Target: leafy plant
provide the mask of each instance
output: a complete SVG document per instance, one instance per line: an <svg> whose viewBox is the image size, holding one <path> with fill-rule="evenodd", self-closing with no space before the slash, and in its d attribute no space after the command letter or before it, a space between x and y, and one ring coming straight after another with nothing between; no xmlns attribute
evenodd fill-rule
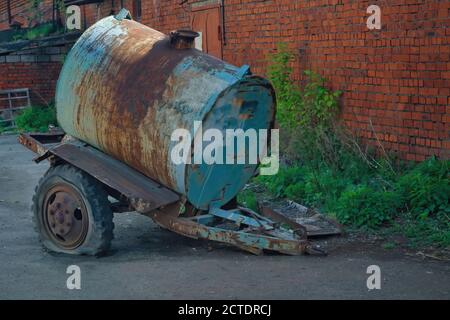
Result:
<svg viewBox="0 0 450 320"><path fill-rule="evenodd" d="M255 194L250 191L246 190L245 190L239 194L237 199L239 203L240 203L244 206L255 211L259 210L258 209L258 206L257 199L255 195Z"/></svg>
<svg viewBox="0 0 450 320"><path fill-rule="evenodd" d="M55 107L51 105L52 106L35 106L25 109L15 119L16 125L20 131L31 132L44 132L48 131L48 127L50 124L55 125L57 124Z"/></svg>
<svg viewBox="0 0 450 320"><path fill-rule="evenodd" d="M395 231L403 234L411 240L410 246L415 247L422 245L431 245L450 248L450 221L439 221L432 218L418 219L411 213L406 212L402 214L402 220L399 222L394 224L393 228Z"/></svg>
<svg viewBox="0 0 450 320"><path fill-rule="evenodd" d="M394 218L401 203L400 198L394 191L378 191L366 185L358 185L356 186L349 186L340 196L336 204L336 216L342 223L362 228L370 229L378 227L385 223L390 221Z"/></svg>
<svg viewBox="0 0 450 320"><path fill-rule="evenodd" d="M277 93L277 120L280 126L282 139L282 148L289 159L298 162L318 163L325 161L337 165L336 155L340 152L342 144L337 138L339 129L335 124L339 108L340 91L332 91L326 85L325 79L315 72L308 70L304 72L306 83L303 87L298 86L292 78L293 71L291 64L295 59L295 55L287 48L286 44L279 44L276 53L270 55L270 61L267 73Z"/></svg>
<svg viewBox="0 0 450 320"><path fill-rule="evenodd" d="M45 24L29 29L25 34L25 38L29 40L33 40L35 39L44 37L48 35L54 31L54 29L52 25L50 24Z"/></svg>
<svg viewBox="0 0 450 320"><path fill-rule="evenodd" d="M367 230L377 230L383 226L397 226L396 230L402 233L416 243L444 246L450 246L449 189L449 161L432 158L421 163L404 166L398 169L395 175L381 167L377 169L369 168L357 158L349 157L342 170L338 170L326 164L322 164L319 170L309 163L287 167L282 167L276 176L258 176L254 182L265 187L268 193L277 198L287 198L320 210L335 217L342 223L349 226ZM250 194L246 194L245 198L251 198Z"/></svg>
<svg viewBox="0 0 450 320"><path fill-rule="evenodd" d="M40 38L45 37L53 33L62 31L63 28L58 27L52 22L44 22L44 12L42 9L43 0L28 0L28 9L24 13L18 15L23 15L27 20L27 29L20 29L16 31L12 38L13 41L24 40L32 40ZM65 10L64 0L56 0L54 4L56 10L63 14Z"/></svg>
<svg viewBox="0 0 450 320"><path fill-rule="evenodd" d="M325 86L326 80L318 74L310 70L303 72L307 79L307 83L303 89L299 87L292 78L293 69L290 65L295 59L295 55L288 49L286 44L280 43L275 54L270 55L270 63L268 69L268 75L276 91L278 104L277 115L277 119L281 127L286 128L314 128L318 126L326 126L330 124L337 114L338 108L338 100L342 91L332 91Z"/></svg>
<svg viewBox="0 0 450 320"><path fill-rule="evenodd" d="M450 187L450 161L440 161L434 158L432 158L419 164L412 170L400 178L396 186L402 194L406 202L407 207L410 208L411 212L416 218L425 219L429 217L433 217L442 220L450 221L450 207L449 203Z"/></svg>
<svg viewBox="0 0 450 320"><path fill-rule="evenodd" d="M395 248L396 246L397 245L393 242L387 242L383 244L382 247L387 250L391 250Z"/></svg>
<svg viewBox="0 0 450 320"><path fill-rule="evenodd" d="M295 59L295 55L287 49L287 46L284 42L277 45L277 52L269 56L268 76L272 83L276 92L277 100L277 120L283 127L292 128L296 126L295 118L291 118L301 103L301 94L291 77L293 70L290 65Z"/></svg>
<svg viewBox="0 0 450 320"><path fill-rule="evenodd" d="M17 31L17 34L13 36L13 40L15 41L20 40L32 40L40 38L45 37L53 33L58 30L52 25L54 24L51 23L46 23L30 28L28 28L25 32L22 30Z"/></svg>

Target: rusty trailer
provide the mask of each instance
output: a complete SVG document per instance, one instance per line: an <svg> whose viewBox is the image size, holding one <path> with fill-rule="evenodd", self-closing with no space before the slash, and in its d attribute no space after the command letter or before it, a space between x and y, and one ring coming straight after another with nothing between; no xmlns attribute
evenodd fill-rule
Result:
<svg viewBox="0 0 450 320"><path fill-rule="evenodd" d="M233 152L229 164L226 143L213 151L220 161L211 163L204 161L173 161L172 152L178 143L172 136L178 129L188 133L187 144L195 147L183 154L184 159L197 151L194 142L210 129L224 136L230 130L253 131L260 151L269 151L269 146L261 137L267 137L274 124L276 104L275 91L268 80L252 74L248 66L236 67L197 50L194 45L198 33L188 30L176 30L167 35L132 20L128 11L123 10L117 15L104 18L85 31L67 55L58 80L55 99L58 122L62 130L46 134L21 134L21 143L38 154L36 162L48 159L52 165L37 187L33 202L34 217L44 245L51 250L75 254L97 254L107 250L113 236L113 212L136 211L150 217L159 225L184 236L227 243L257 254L267 250L295 255L314 251L307 241L305 229L300 225L278 215L267 216L230 204L258 169L259 161L239 162L242 152ZM256 154L245 151L245 155Z"/></svg>
<svg viewBox="0 0 450 320"><path fill-rule="evenodd" d="M24 133L19 136L19 142L37 154L36 163L47 160L51 163L50 168L38 187L33 206L34 214L40 216L42 220L40 226L41 239L45 247L53 251L74 254L100 254L106 251L112 238L112 213L135 211L151 218L160 226L181 235L196 239L215 241L231 245L258 255L267 250L289 255L312 254L324 254L308 242L306 228L278 214L264 210L261 214L246 208L225 209L220 207L213 207L206 211L197 209L185 201L181 195L142 174L136 170L85 143L66 135L59 130L48 133L38 133L34 134ZM110 220L103 217L97 231L101 233L96 246L86 247L81 245L89 236L90 231L83 220L89 220L89 208L99 210L91 214L102 213L103 216L110 216ZM97 186L95 195L85 191L86 185L77 181L84 177L91 187ZM101 207L98 202L99 194L109 196L108 206ZM73 177L61 171L75 172ZM51 185L46 184L46 177L50 177ZM84 199L87 194L98 198ZM57 174L63 178L54 181ZM47 194L40 197L39 192Z"/></svg>

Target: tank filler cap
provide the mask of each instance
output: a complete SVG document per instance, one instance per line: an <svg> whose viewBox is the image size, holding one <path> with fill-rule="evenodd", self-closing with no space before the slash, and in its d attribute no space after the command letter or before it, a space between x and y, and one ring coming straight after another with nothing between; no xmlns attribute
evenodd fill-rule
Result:
<svg viewBox="0 0 450 320"><path fill-rule="evenodd" d="M187 49L194 48L195 40L199 35L199 33L191 30L187 30L183 29L184 30L178 30L170 32L170 43L173 48L178 49Z"/></svg>

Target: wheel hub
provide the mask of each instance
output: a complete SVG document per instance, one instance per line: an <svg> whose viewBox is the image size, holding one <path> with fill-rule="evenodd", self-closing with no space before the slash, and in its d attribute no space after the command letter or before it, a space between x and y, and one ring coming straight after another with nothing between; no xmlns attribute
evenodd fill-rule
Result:
<svg viewBox="0 0 450 320"><path fill-rule="evenodd" d="M72 187L64 185L60 185L53 188L49 191L45 200L45 210L44 214L47 230L53 241L65 248L74 248L80 245L83 241L87 234L88 218L86 208L82 199L78 192Z"/></svg>

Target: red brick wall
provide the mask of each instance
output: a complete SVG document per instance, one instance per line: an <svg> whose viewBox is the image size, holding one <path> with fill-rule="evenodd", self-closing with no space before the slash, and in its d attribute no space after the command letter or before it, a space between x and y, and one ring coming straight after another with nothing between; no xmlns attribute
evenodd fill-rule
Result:
<svg viewBox="0 0 450 320"><path fill-rule="evenodd" d="M450 159L450 0L295 0L225 0L225 31L226 43L223 47L224 60L237 65L250 64L255 73L264 74L267 64L267 55L274 51L278 42L286 42L299 56L293 64L296 80L302 80L302 71L308 69L314 70L329 79L331 88L342 90L342 118L348 126L366 141L377 146L379 140L386 149L398 152L404 159L420 161L433 154ZM190 4L199 1L191 0L182 7L179 0L142 0L142 22L160 31L167 32L174 29L190 27ZM374 3L381 7L382 30L368 30L366 23L368 16L365 9ZM95 5L86 6L84 11L88 25L110 12L110 1L105 1L99 8ZM125 0L125 7L132 8L130 0ZM53 86L56 78L48 82ZM116 1L116 13L120 2ZM40 68L34 65L31 70Z"/></svg>
<svg viewBox="0 0 450 320"><path fill-rule="evenodd" d="M47 104L53 100L56 84L65 54L69 51L69 46L52 46L54 47L37 48L18 51L7 55L0 56L0 90L24 88L29 88L31 97L32 103L41 105Z"/></svg>
<svg viewBox="0 0 450 320"><path fill-rule="evenodd" d="M8 89L29 88L33 104L45 104L51 102L54 98L56 84L62 65L61 61L69 48L61 47L50 47L16 52L6 56L0 56L0 90ZM100 18L110 14L111 10L110 2L106 2L97 7L97 5L89 5L81 7L82 9L83 22L87 27L93 24ZM27 27L27 15L30 11L30 0L19 0L17 1L11 1L11 12L14 20L24 23L23 27ZM42 22L51 20L52 16L52 0L43 0L40 6L42 13ZM6 6L6 1L0 2L0 31L5 30L9 28Z"/></svg>
<svg viewBox="0 0 450 320"><path fill-rule="evenodd" d="M0 90L5 89L30 88L31 99L34 104L44 105L50 102L54 99L54 91L61 67L61 63L55 62L18 62L14 63L0 63Z"/></svg>
<svg viewBox="0 0 450 320"><path fill-rule="evenodd" d="M21 15L29 8L29 4L28 0L18 0L16 1L11 1L10 7L11 9L11 14L15 20L16 20L21 23L25 24L26 23L26 19ZM1 1L0 4L0 30L8 29L9 27L9 22L7 8L7 1Z"/></svg>
<svg viewBox="0 0 450 320"><path fill-rule="evenodd" d="M296 79L300 79L302 70L311 69L327 77L333 89L343 90L342 107L342 120L367 142L377 145L377 139L388 149L399 153L401 157L411 160L421 160L433 154L446 158L450 158L450 2L445 0L390 0L380 1L350 0L264 0L225 0L225 26L226 44L223 52L225 60L237 65L250 64L254 72L264 74L267 64L267 55L275 49L278 42L285 42L300 55L294 65ZM184 10L177 0L151 0L143 3L143 23L165 32L178 28L189 27L189 11ZM377 4L381 8L382 30L368 30L366 23L368 17L367 6Z"/></svg>
<svg viewBox="0 0 450 320"><path fill-rule="evenodd" d="M30 22L28 18L33 17L33 12L37 11L32 9L31 0L11 0L10 4L12 20L21 23L23 28L27 28L29 22L33 25L37 23L40 23L52 20L52 0L41 0L41 1L38 7L39 14L34 15L35 20ZM0 30L9 29L9 24L7 10L7 1L0 1Z"/></svg>

